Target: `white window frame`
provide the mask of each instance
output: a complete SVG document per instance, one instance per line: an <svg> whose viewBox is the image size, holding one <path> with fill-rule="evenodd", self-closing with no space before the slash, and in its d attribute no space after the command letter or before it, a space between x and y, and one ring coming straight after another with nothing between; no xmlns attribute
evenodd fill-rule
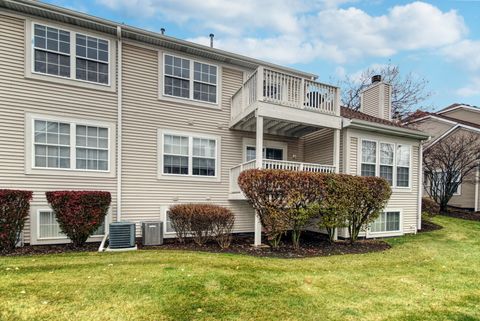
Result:
<svg viewBox="0 0 480 321"><path fill-rule="evenodd" d="M186 180L209 181L220 181L221 177L221 140L220 136L191 132L163 129L158 129L157 136L158 164L157 173L158 171L157 178L162 179ZM188 149L188 175L180 174L174 174L164 173L163 163L164 161L164 139L165 135L183 136L188 137L189 144ZM215 176L209 176L193 175L193 138L208 139L215 140Z"/></svg>
<svg viewBox="0 0 480 321"><path fill-rule="evenodd" d="M28 19L28 24L26 41L28 50L27 51L26 77L38 78L44 80L49 80L62 83L74 83L89 88L103 89L111 91L116 91L114 80L115 71L114 67L116 62L115 57L116 47L115 42L108 38L97 33L78 29L60 24L53 24L45 21ZM34 28L35 24L58 29L70 32L70 52L68 56L70 57L70 77L67 77L38 72L35 71L35 63ZM109 50L108 55L108 62L102 62L108 65L108 84L79 79L76 78L76 34L93 37L102 40L107 41ZM83 59L83 57L78 57Z"/></svg>
<svg viewBox="0 0 480 321"><path fill-rule="evenodd" d="M53 208L43 205L45 206L34 206L30 209L31 227L30 240L30 244L34 245L51 244L64 244L71 243L71 240L67 236L47 237L40 237L40 212L53 212ZM111 220L111 207L105 217L105 233L108 233L109 223ZM87 242L97 242L102 239L105 235L93 235L88 238Z"/></svg>
<svg viewBox="0 0 480 321"><path fill-rule="evenodd" d="M380 178L380 170L381 166L391 166L392 170L392 183L391 187L396 186L396 149L397 145L393 143L385 142L379 142L378 147L378 158L379 166L378 175ZM392 163L391 165L383 164L381 162L381 146L382 144L389 145L393 146L393 158ZM411 168L411 164L409 168L410 170Z"/></svg>
<svg viewBox="0 0 480 321"><path fill-rule="evenodd" d="M288 144L289 143L280 141L264 140L263 143L263 147L264 149L268 148L279 149L283 150L283 159L284 161L288 159ZM250 147L254 147L256 150L256 144L255 139L248 138L244 138L243 141L243 153L242 158L243 162L247 162L247 148ZM263 153L262 151L262 155L263 157Z"/></svg>
<svg viewBox="0 0 480 321"><path fill-rule="evenodd" d="M107 122L101 122L92 120L63 117L41 114L35 114L27 113L25 124L25 151L26 155L25 160L25 168L26 174L66 175L81 176L106 176L113 177L115 174L115 124ZM36 120L67 123L70 125L70 168L62 168L40 167L35 167L35 132L34 128ZM108 166L107 170L76 169L76 126L78 125L107 128L108 130L108 149L107 154Z"/></svg>
<svg viewBox="0 0 480 321"><path fill-rule="evenodd" d="M374 140L364 139L362 139L359 147L361 152L359 157L360 163L359 169L361 177L362 175L362 166L363 164L370 165L374 165L375 169L375 175L373 176L379 176L379 161L380 163L379 156L379 142ZM375 163L368 163L363 161L363 142L375 143Z"/></svg>
<svg viewBox="0 0 480 321"><path fill-rule="evenodd" d="M170 206L161 206L161 220L163 223L163 233L164 237L168 238L172 237L176 237L177 233L173 231L174 232L171 232L167 231L167 214L170 209Z"/></svg>
<svg viewBox="0 0 480 321"><path fill-rule="evenodd" d="M367 238L372 237L380 237L395 236L399 236L404 234L403 229L404 220L403 209L395 208L387 208L382 211L382 215L383 213L392 212L398 212L399 214L399 230L395 231L384 231L372 232L369 224L367 232Z"/></svg>
<svg viewBox="0 0 480 321"><path fill-rule="evenodd" d="M221 81L221 66L212 62L204 60L200 60L194 57L184 55L180 55L176 53L168 52L159 52L159 73L160 77L159 82L160 89L159 87L160 98L176 101L187 101L192 103L196 105L218 109L220 109L220 103L221 99L220 95L221 91L220 89ZM167 55L178 58L189 60L190 64L189 75L189 89L190 97L188 98L165 94L165 76L170 76L165 74L165 56ZM216 82L216 102L211 102L195 99L194 98L194 63L196 62L202 64L207 64L216 67L217 71ZM202 83L204 82L198 81L196 81Z"/></svg>
<svg viewBox="0 0 480 321"><path fill-rule="evenodd" d="M397 143L389 141L369 139L365 138L360 138L358 148L358 168L357 175L361 176L361 166L363 163L363 150L362 152L363 141L375 142L377 147L376 150L375 177L380 177L380 144L387 144L394 145L394 154L393 177L393 182L391 186L392 189L400 191L411 191L413 183L412 181L413 163L413 149L411 144L405 143ZM410 160L409 165L409 186L397 186L397 149L398 145L407 146L409 147Z"/></svg>

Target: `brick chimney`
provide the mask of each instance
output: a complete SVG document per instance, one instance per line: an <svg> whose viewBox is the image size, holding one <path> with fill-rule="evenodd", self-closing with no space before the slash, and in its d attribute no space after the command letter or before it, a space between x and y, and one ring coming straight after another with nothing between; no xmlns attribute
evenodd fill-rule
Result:
<svg viewBox="0 0 480 321"><path fill-rule="evenodd" d="M392 120L391 103L391 98L392 86L382 81L381 75L374 75L372 78L372 84L365 89L361 92L361 100L360 111L366 114L376 117L388 120Z"/></svg>

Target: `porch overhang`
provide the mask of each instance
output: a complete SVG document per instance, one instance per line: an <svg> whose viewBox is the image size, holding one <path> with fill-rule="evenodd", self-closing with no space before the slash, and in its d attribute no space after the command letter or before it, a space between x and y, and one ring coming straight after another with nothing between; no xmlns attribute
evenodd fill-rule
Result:
<svg viewBox="0 0 480 321"><path fill-rule="evenodd" d="M342 118L338 116L319 113L312 111L295 108L273 104L266 102L257 101L249 106L244 112L231 121L230 126L231 129L255 132L256 128L256 117L264 117L264 133L268 134L293 137L300 137L323 128L341 129L342 123Z"/></svg>

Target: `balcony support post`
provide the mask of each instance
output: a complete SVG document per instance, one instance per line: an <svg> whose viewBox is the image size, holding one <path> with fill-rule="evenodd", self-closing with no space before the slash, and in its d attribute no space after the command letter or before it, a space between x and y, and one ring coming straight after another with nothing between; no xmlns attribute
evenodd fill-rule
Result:
<svg viewBox="0 0 480 321"><path fill-rule="evenodd" d="M333 149L334 153L333 158L333 164L335 167L335 173L339 173L340 167L339 169L340 163L340 138L341 134L340 129L334 129L333 144Z"/></svg>
<svg viewBox="0 0 480 321"><path fill-rule="evenodd" d="M260 170L263 166L263 117L257 115L256 120L256 154L255 152L256 158L256 168ZM260 219L257 212L255 213L254 236L254 246L260 246L262 242L261 238L262 228Z"/></svg>
<svg viewBox="0 0 480 321"><path fill-rule="evenodd" d="M258 101L263 101L264 99L264 69L261 65L257 68L257 72L256 77L257 77L256 82L256 90L257 94L256 97Z"/></svg>

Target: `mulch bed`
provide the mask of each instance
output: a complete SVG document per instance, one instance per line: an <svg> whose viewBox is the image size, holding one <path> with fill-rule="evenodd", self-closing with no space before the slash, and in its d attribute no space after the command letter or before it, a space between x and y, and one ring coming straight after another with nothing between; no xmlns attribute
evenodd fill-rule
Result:
<svg viewBox="0 0 480 321"><path fill-rule="evenodd" d="M443 215L467 220L480 221L480 212L476 212L455 208L449 208L447 213L443 213Z"/></svg>
<svg viewBox="0 0 480 321"><path fill-rule="evenodd" d="M442 229L443 227L440 225L439 225L427 220L422 220L421 230L418 231L418 233L422 233L429 232Z"/></svg>
<svg viewBox="0 0 480 321"><path fill-rule="evenodd" d="M268 246L256 247L252 246L254 240L251 235L239 235L235 236L230 247L222 250L217 244L212 242L208 243L203 246L199 246L192 242L182 244L175 240L168 238L162 246L143 247L139 245L139 248L148 249L158 249L179 250L198 251L218 253L228 253L243 254L261 257L294 258L300 258L320 256L325 256L349 254L357 254L382 251L389 249L391 247L387 243L379 240L360 240L356 243L352 245L347 241L338 241L330 245L326 236L321 234L311 232L307 232L302 235L301 248L296 249L292 246L288 237L283 240L284 244L278 249L274 250Z"/></svg>
<svg viewBox="0 0 480 321"><path fill-rule="evenodd" d="M340 240L330 245L326 236L321 234L310 232L305 232L302 237L301 248L295 249L291 244L288 236L284 237L284 245L275 251L268 246L260 247L253 247L253 235L249 234L244 234L236 235L232 241L231 246L227 249L221 249L215 242L210 242L202 246L198 246L194 242L190 241L184 244L179 243L176 239L164 239L165 243L161 246L143 246L137 241L138 248L145 250L177 250L196 251L218 253L228 253L243 254L261 257L296 258L350 254L357 254L382 251L389 249L390 245L380 240L358 240L353 246L347 241ZM99 243L87 243L83 248L74 248L71 244L61 245L43 245L27 246L16 248L14 252L7 254L7 256L20 256L46 254L53 254L75 252L94 252L98 250Z"/></svg>
<svg viewBox="0 0 480 321"><path fill-rule="evenodd" d="M94 252L98 250L100 243L96 242L94 243L88 243L81 248L75 248L70 244L48 245L28 245L21 247L16 248L13 252L6 254L0 253L0 256L4 255L7 256L25 256L29 255L50 254L55 254L75 252Z"/></svg>

